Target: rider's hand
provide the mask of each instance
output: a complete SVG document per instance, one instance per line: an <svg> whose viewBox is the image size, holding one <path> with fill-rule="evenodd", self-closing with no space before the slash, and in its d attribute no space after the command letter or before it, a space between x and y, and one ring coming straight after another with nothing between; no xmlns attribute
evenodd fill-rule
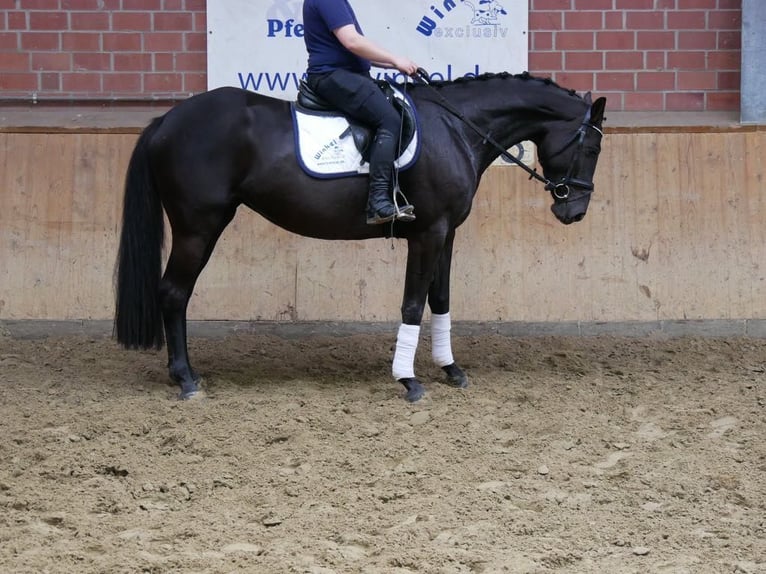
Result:
<svg viewBox="0 0 766 574"><path fill-rule="evenodd" d="M413 76L417 73L418 65L410 59L402 57L397 57L393 63L397 70L404 74L408 76Z"/></svg>

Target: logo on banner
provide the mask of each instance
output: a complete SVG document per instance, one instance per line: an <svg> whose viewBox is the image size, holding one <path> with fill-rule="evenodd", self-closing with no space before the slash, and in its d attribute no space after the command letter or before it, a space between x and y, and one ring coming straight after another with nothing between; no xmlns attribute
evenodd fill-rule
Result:
<svg viewBox="0 0 766 574"><path fill-rule="evenodd" d="M267 37L272 38L277 37L298 38L302 38L304 34L304 28L302 22L302 2L290 0L272 0L272 6L266 11L267 21Z"/></svg>
<svg viewBox="0 0 766 574"><path fill-rule="evenodd" d="M443 26L442 21L448 21L454 25L456 18L452 17L451 12L458 7L455 0L444 0L440 7L431 5L431 14L424 15L417 26L417 31L426 36L453 38L489 38L506 37L509 28L500 26L502 17L509 14L497 0L474 0L479 4L465 0L458 0L462 9L458 12L467 19L464 25Z"/></svg>

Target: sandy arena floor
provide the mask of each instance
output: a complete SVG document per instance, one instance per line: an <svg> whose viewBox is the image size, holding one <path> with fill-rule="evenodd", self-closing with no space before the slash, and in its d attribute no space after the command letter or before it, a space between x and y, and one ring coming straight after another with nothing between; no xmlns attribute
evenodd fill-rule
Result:
<svg viewBox="0 0 766 574"><path fill-rule="evenodd" d="M124 351L107 338L75 336L31 340L0 336L0 571L11 573L402 573L766 573L766 341L747 339L510 338L493 335L454 338L455 355L472 382L464 392L438 384L441 372L431 365L427 340L421 344L417 368L429 394L414 406L401 399L403 389L388 378L394 333L299 338L253 335L191 340L192 360L206 380L207 400L180 403L166 375L164 353Z"/></svg>

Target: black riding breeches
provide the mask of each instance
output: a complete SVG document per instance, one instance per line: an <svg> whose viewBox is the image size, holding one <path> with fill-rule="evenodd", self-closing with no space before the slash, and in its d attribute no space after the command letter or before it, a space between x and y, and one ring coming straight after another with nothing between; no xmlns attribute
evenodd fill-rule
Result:
<svg viewBox="0 0 766 574"><path fill-rule="evenodd" d="M398 112L388 100L380 88L369 75L356 73L341 69L321 74L310 74L307 78L308 85L320 96L349 117L376 130L384 129L395 135L400 133L401 118Z"/></svg>

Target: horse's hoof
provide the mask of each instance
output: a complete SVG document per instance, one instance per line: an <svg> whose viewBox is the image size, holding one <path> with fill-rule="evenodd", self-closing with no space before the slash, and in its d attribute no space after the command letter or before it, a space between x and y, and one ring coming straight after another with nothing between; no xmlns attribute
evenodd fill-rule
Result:
<svg viewBox="0 0 766 574"><path fill-rule="evenodd" d="M179 395L179 400L187 401L203 399L207 396L205 392L200 386L201 378L197 378L191 383L186 385L182 385L180 394Z"/></svg>
<svg viewBox="0 0 766 574"><path fill-rule="evenodd" d="M207 395L204 390L200 389L186 393L183 392L179 394L179 400L186 401L198 401L207 398Z"/></svg>
<svg viewBox="0 0 766 574"><path fill-rule="evenodd" d="M468 387L468 380L463 370L454 363L441 368L445 373L447 377L445 383L451 387L464 389Z"/></svg>
<svg viewBox="0 0 766 574"><path fill-rule="evenodd" d="M404 378L397 380L403 385L407 391L405 398L408 402L413 403L421 399L425 394L425 389L421 383L415 378Z"/></svg>

